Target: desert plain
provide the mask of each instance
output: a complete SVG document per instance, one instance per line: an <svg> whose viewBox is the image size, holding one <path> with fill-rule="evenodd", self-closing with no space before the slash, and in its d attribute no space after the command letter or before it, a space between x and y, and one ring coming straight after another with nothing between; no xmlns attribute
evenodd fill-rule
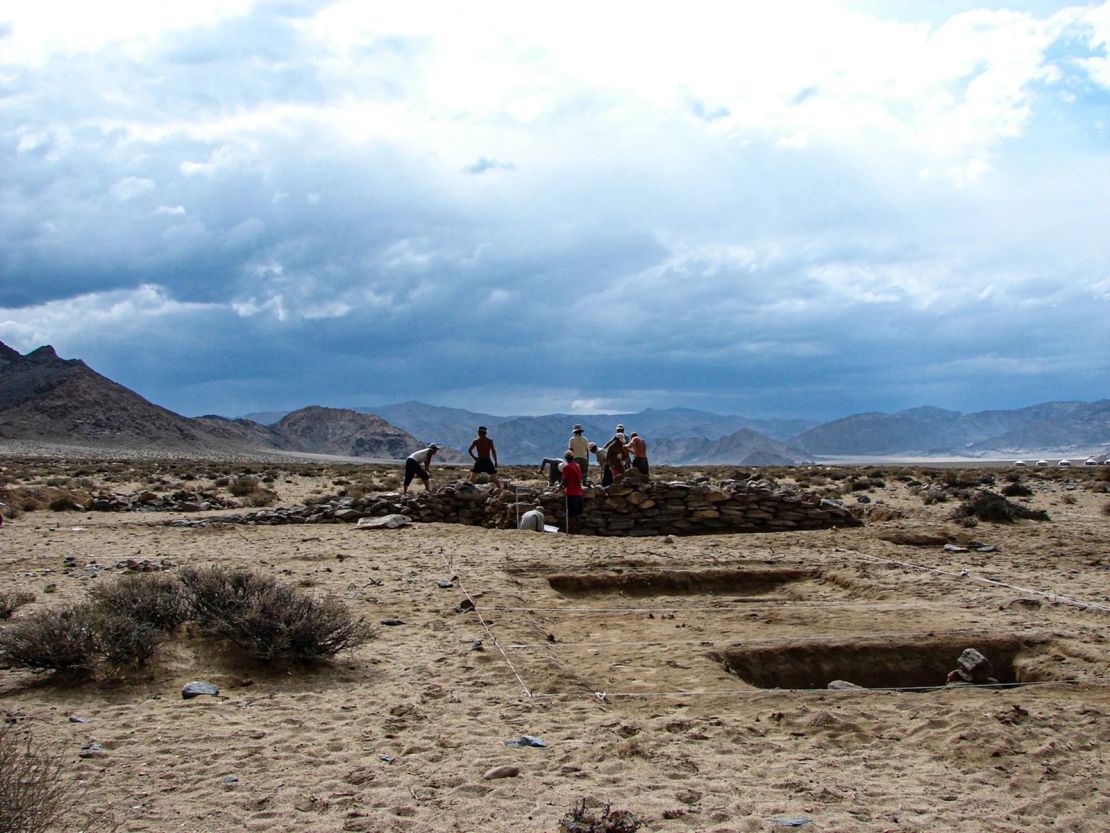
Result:
<svg viewBox="0 0 1110 833"><path fill-rule="evenodd" d="M1015 471L1006 467L868 465L760 470L753 474L840 500L863 516L863 527L763 534L600 538L432 523L387 530L357 529L354 524L173 526L197 513L89 511L59 508L99 492L223 490L237 478L254 477L273 504L293 506L323 496L397 488L397 465L27 457L4 457L0 495L10 515L0 530L0 591L34 594L0 629L47 608L81 602L92 586L134 570L216 565L264 572L321 597L337 598L374 627L370 641L318 668L266 667L184 631L141 672L71 681L16 668L0 669L0 706L5 722L61 755L77 796L62 828L142 831L557 831L571 807L627 809L651 831L1105 831L1110 828L1110 649L1106 640L1110 607L1110 479L1106 467ZM1000 490L1017 477L1033 494L1013 500L1050 518L1004 523L955 519L961 497L978 488ZM990 658L999 686L944 687L966 647ZM655 477L677 480L733 476L732 468L659 470ZM221 693L183 700L181 686L196 679L214 683ZM507 467L513 482L541 485L528 467ZM433 484L463 476L462 470L438 469ZM513 777L483 778L494 767L516 767ZM526 735L545 746L506 745ZM834 678L862 688L827 689Z"/></svg>

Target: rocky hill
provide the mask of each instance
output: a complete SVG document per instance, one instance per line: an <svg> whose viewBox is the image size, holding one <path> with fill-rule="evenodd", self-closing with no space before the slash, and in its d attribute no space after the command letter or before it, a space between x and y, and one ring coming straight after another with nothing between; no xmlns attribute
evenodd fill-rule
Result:
<svg viewBox="0 0 1110 833"><path fill-rule="evenodd" d="M216 416L188 418L151 403L138 394L90 369L83 361L60 359L52 347L44 346L24 356L0 342L0 439L29 440L51 443L179 452L232 454L262 451L286 451L398 460L426 443L380 418L355 411L312 406L287 415L272 427L244 419L231 420ZM463 460L463 455L448 451L440 458L446 462Z"/></svg>
<svg viewBox="0 0 1110 833"><path fill-rule="evenodd" d="M684 439L662 438L649 445L648 459L657 464L686 464L791 465L809 461L812 457L801 449L779 442L751 429L745 428L719 439L689 438Z"/></svg>
<svg viewBox="0 0 1110 833"><path fill-rule="evenodd" d="M813 455L882 455L899 454L916 455L963 454L972 456L991 453L1013 454L1037 451L1091 450L1110 445L1110 399L1093 402L1050 402L1013 410L993 410L965 414L932 407L913 408L892 414L868 413L855 415L823 424L800 434L790 442Z"/></svg>
<svg viewBox="0 0 1110 833"><path fill-rule="evenodd" d="M130 390L95 372L82 361L60 359L51 346L41 347L24 356L2 344L0 371L0 438L132 447L156 447L171 450L188 450L206 446L226 451L226 442L208 434L191 420L152 403Z"/></svg>

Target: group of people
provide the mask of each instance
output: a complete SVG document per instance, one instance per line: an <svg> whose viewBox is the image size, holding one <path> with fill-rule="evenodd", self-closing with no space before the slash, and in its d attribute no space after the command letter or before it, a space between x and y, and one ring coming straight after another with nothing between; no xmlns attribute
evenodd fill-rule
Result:
<svg viewBox="0 0 1110 833"><path fill-rule="evenodd" d="M646 441L637 433L626 434L624 424L617 424L614 435L602 446L588 440L581 425L575 425L563 458L544 458L539 467L541 474L547 469L550 484L559 484L566 499L567 531L572 534L578 531L583 505L583 488L588 482L591 454L602 471L601 487L609 486L630 469L636 469L644 480L650 479ZM478 426L477 435L468 448L468 453L473 461L469 482L486 473L498 489L502 487L497 472L498 459L496 447L485 426ZM403 490L406 495L413 480L419 477L429 489L431 460L440 448L433 442L428 447L414 452L406 460ZM538 506L521 517L520 528L542 531L544 526L542 507Z"/></svg>
<svg viewBox="0 0 1110 833"><path fill-rule="evenodd" d="M632 467L636 469L644 480L650 479L646 441L636 432L626 434L624 424L617 424L614 435L602 445L590 441L585 438L581 424L574 426L572 435L568 443L568 454L581 468L583 479L587 483L591 455L602 474L601 483L603 487L610 485ZM551 459L547 458L541 465L541 472Z"/></svg>

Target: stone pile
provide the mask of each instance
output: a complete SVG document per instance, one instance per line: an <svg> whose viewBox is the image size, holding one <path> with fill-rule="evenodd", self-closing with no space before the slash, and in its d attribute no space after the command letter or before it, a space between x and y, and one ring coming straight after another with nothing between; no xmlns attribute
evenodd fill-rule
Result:
<svg viewBox="0 0 1110 833"><path fill-rule="evenodd" d="M110 492L103 492L96 495L82 509L86 511L124 512L134 511L201 512L237 507L239 502L208 493L199 493L187 491L178 491L171 493L158 493L148 490L133 494Z"/></svg>
<svg viewBox="0 0 1110 833"><path fill-rule="evenodd" d="M841 505L812 494L780 488L766 481L725 481L719 484L678 482L641 482L633 475L607 488L585 488L585 505L582 523L582 533L607 536L691 535L724 532L764 532L860 525L860 521ZM296 508L280 508L213 518L174 521L180 526L214 522L264 524L357 522L361 518L400 514L418 522L454 523L495 528L515 528L518 515L542 504L548 524L561 526L565 519L564 497L557 491L528 488L497 490L463 481L445 485L433 493L421 491L404 495L390 493L356 498L338 497Z"/></svg>

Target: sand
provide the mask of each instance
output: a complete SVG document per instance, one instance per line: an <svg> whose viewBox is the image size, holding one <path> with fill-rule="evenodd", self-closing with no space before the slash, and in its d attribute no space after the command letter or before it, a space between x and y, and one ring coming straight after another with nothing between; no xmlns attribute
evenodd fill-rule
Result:
<svg viewBox="0 0 1110 833"><path fill-rule="evenodd" d="M89 787L78 810L103 812L102 826L137 831L556 831L561 817L581 798L633 811L657 831L765 831L786 828L770 820L805 816L812 831L1106 831L1109 815L1107 742L1110 737L1110 568L1104 495L1087 479L1029 480L1052 522L962 527L947 519L952 503L926 505L892 477L869 495L903 516L857 529L683 538L602 539L430 524L389 531L358 531L351 525L172 528L170 515L28 512L0 528L0 590L27 589L38 597L15 616L85 598L93 580L84 564L110 565L127 558L258 569L320 594L335 595L375 625L375 639L320 671L277 671L215 652L200 638L179 638L152 669L123 681L64 686L25 671L0 670L0 711L63 752L72 772ZM755 686L804 684L829 670L871 685L921 684L927 654L949 669L962 648L978 646L1007 677L1041 684L1000 689L793 691ZM1000 551L959 553L883 540L902 534L994 545ZM193 679L216 683L221 696L182 700L179 689ZM483 772L502 764L519 767L518 776L484 781ZM1095 603L1084 608L989 580ZM523 734L543 739L545 748L505 746ZM291 477L288 496L304 498L311 483ZM747 669L748 681L726 670L725 658ZM67 554L80 566L71 576L60 572ZM77 754L91 740L101 747L92 758ZM456 610L469 596L478 611Z"/></svg>

